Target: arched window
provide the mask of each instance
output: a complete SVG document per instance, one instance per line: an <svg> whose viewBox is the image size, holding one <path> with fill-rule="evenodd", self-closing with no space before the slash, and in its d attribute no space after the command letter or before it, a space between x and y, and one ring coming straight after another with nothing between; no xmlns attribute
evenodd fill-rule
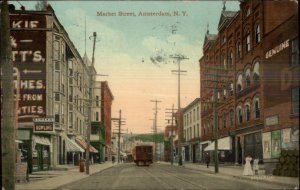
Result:
<svg viewBox="0 0 300 190"><path fill-rule="evenodd" d="M223 116L223 127L226 128L226 113L224 111Z"/></svg>
<svg viewBox="0 0 300 190"><path fill-rule="evenodd" d="M260 118L260 107L259 98L257 97L255 97L253 101L254 113L255 118Z"/></svg>
<svg viewBox="0 0 300 190"><path fill-rule="evenodd" d="M228 64L229 68L232 68L233 64L233 53L231 50L228 57Z"/></svg>
<svg viewBox="0 0 300 190"><path fill-rule="evenodd" d="M250 32L249 29L246 33L245 39L246 45L245 43L246 47L246 51L249 52L251 49L251 39Z"/></svg>
<svg viewBox="0 0 300 190"><path fill-rule="evenodd" d="M243 121L243 115L242 108L243 107L239 106L237 108L237 120L240 125Z"/></svg>
<svg viewBox="0 0 300 190"><path fill-rule="evenodd" d="M227 96L227 90L225 88L223 91L223 100L225 100Z"/></svg>
<svg viewBox="0 0 300 190"><path fill-rule="evenodd" d="M245 108L246 116L246 121L250 121L250 104L248 104L250 103L246 104Z"/></svg>
<svg viewBox="0 0 300 190"><path fill-rule="evenodd" d="M255 42L258 43L261 41L261 31L260 24L258 23L255 28Z"/></svg>
<svg viewBox="0 0 300 190"><path fill-rule="evenodd" d="M236 44L236 55L238 59L240 59L242 54L241 55L242 51L241 53L242 50L240 41L239 40Z"/></svg>
<svg viewBox="0 0 300 190"><path fill-rule="evenodd" d="M221 56L221 60L224 68L226 69L227 68L226 61L226 56L224 52Z"/></svg>
<svg viewBox="0 0 300 190"><path fill-rule="evenodd" d="M238 75L237 86L237 92L241 92L239 91L243 90L243 86L242 83L243 79L242 74L240 74Z"/></svg>
<svg viewBox="0 0 300 190"><path fill-rule="evenodd" d="M246 17L248 17L251 13L250 7L248 7L250 6L246 7L245 12Z"/></svg>
<svg viewBox="0 0 300 190"><path fill-rule="evenodd" d="M259 67L259 63L257 60L254 65L253 74L253 79L255 82L259 81L260 77Z"/></svg>
<svg viewBox="0 0 300 190"><path fill-rule="evenodd" d="M246 71L245 76L246 74L246 88L249 87L250 87L250 73L251 75L249 67Z"/></svg>
<svg viewBox="0 0 300 190"><path fill-rule="evenodd" d="M234 91L233 87L234 87L232 82L231 84L230 82L230 96L233 96L233 89Z"/></svg>

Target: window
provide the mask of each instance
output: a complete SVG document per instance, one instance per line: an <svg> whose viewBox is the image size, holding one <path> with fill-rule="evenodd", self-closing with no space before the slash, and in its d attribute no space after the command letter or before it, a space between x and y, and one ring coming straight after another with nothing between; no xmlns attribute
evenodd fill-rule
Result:
<svg viewBox="0 0 300 190"><path fill-rule="evenodd" d="M68 62L69 68L69 76L72 77L73 75L73 63L70 59Z"/></svg>
<svg viewBox="0 0 300 190"><path fill-rule="evenodd" d="M246 41L245 39L246 43L246 50L248 53L251 49L251 40L250 33L248 30L246 33Z"/></svg>
<svg viewBox="0 0 300 190"><path fill-rule="evenodd" d="M229 68L232 68L233 64L233 52L232 51L230 52L228 58L229 56L228 60L228 64Z"/></svg>
<svg viewBox="0 0 300 190"><path fill-rule="evenodd" d="M73 112L69 112L69 128L73 128Z"/></svg>
<svg viewBox="0 0 300 190"><path fill-rule="evenodd" d="M249 68L248 68L245 73L246 77L246 88L249 87L250 87L250 77L251 73Z"/></svg>
<svg viewBox="0 0 300 190"><path fill-rule="evenodd" d="M257 24L255 30L255 42L258 43L261 41L261 31L260 26L261 25Z"/></svg>
<svg viewBox="0 0 300 190"><path fill-rule="evenodd" d="M193 109L193 120L195 123L196 116L195 109Z"/></svg>
<svg viewBox="0 0 300 190"><path fill-rule="evenodd" d="M199 107L197 107L197 120L199 120L200 116Z"/></svg>
<svg viewBox="0 0 300 190"><path fill-rule="evenodd" d="M230 96L233 96L233 89L234 91L233 87L233 83L230 83Z"/></svg>
<svg viewBox="0 0 300 190"><path fill-rule="evenodd" d="M60 47L59 41L54 41L54 45L53 58L55 60L59 60L60 58L60 49L59 51Z"/></svg>
<svg viewBox="0 0 300 190"><path fill-rule="evenodd" d="M259 99L260 98L256 97L254 99L254 108L255 118L260 118L260 112Z"/></svg>
<svg viewBox="0 0 300 190"><path fill-rule="evenodd" d="M246 105L246 121L250 121L250 106L248 105Z"/></svg>
<svg viewBox="0 0 300 190"><path fill-rule="evenodd" d="M236 55L239 60L241 57L241 51L242 51L241 47L241 43L238 41L236 44L236 50L237 54Z"/></svg>
<svg viewBox="0 0 300 190"><path fill-rule="evenodd" d="M60 71L55 71L55 91L60 91Z"/></svg>
<svg viewBox="0 0 300 190"><path fill-rule="evenodd" d="M225 54L222 54L221 61L223 62L223 66L226 70L227 67L226 62L226 58Z"/></svg>
<svg viewBox="0 0 300 190"><path fill-rule="evenodd" d="M238 122L240 125L243 121L242 108L240 106L237 108L237 112Z"/></svg>
<svg viewBox="0 0 300 190"><path fill-rule="evenodd" d="M255 62L253 74L253 78L254 82L258 82L260 77L259 68L259 62Z"/></svg>
<svg viewBox="0 0 300 190"><path fill-rule="evenodd" d="M229 126L230 128L233 127L233 121L234 111L232 110L230 110L229 115Z"/></svg>
<svg viewBox="0 0 300 190"><path fill-rule="evenodd" d="M197 136L200 137L200 135L199 124L197 124Z"/></svg>
<svg viewBox="0 0 300 190"><path fill-rule="evenodd" d="M299 87L295 88L292 88L292 114L299 114Z"/></svg>
<svg viewBox="0 0 300 190"><path fill-rule="evenodd" d="M59 93L55 93L55 101L60 101L60 94Z"/></svg>
<svg viewBox="0 0 300 190"><path fill-rule="evenodd" d="M96 112L96 121L99 121L99 112Z"/></svg>
<svg viewBox="0 0 300 190"><path fill-rule="evenodd" d="M246 17L248 17L251 13L251 11L249 7L247 7L245 13Z"/></svg>
<svg viewBox="0 0 300 190"><path fill-rule="evenodd" d="M299 49L298 42L298 38L297 38L291 41L291 64L294 65L298 65L299 63Z"/></svg>
<svg viewBox="0 0 300 190"><path fill-rule="evenodd" d="M223 113L223 127L226 128L226 113Z"/></svg>
<svg viewBox="0 0 300 190"><path fill-rule="evenodd" d="M99 104L99 96L96 96L96 107L97 107L101 106Z"/></svg>
<svg viewBox="0 0 300 190"><path fill-rule="evenodd" d="M193 138L197 137L196 136L196 128L194 124L193 129Z"/></svg>
<svg viewBox="0 0 300 190"><path fill-rule="evenodd" d="M238 75L237 88L237 92L241 92L239 91L243 90L242 82L243 80L242 74L240 74Z"/></svg>

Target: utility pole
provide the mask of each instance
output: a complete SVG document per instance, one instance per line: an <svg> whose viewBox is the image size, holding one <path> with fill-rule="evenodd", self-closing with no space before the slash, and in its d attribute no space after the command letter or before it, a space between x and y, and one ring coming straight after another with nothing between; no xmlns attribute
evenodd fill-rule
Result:
<svg viewBox="0 0 300 190"><path fill-rule="evenodd" d="M150 100L150 101L155 103L155 112L154 117L155 115L154 122L154 139L155 137L154 141L155 149L154 147L155 151L154 156L156 161L158 160L157 157L157 138L156 140L157 134L157 111L158 109L157 104L162 101L156 100Z"/></svg>
<svg viewBox="0 0 300 190"><path fill-rule="evenodd" d="M94 58L95 46L97 35L95 31L93 34L94 39L93 44L92 62L92 66L91 64L90 69L89 88L89 101L88 114L88 118L87 135L87 141L86 158L86 174L89 175L90 155L90 136L91 132L92 108L93 90L93 83L95 74L94 73Z"/></svg>
<svg viewBox="0 0 300 190"><path fill-rule="evenodd" d="M174 104L172 105L172 109L167 109L165 110L170 110L173 112L165 112L167 113L171 113L171 139L170 137L171 144L170 142L171 148L170 147L171 151L171 165L173 165L174 159L174 155L173 150L174 152L173 148L174 150L173 143L173 135L174 131L173 130L174 127L173 123L174 125L173 121L175 113ZM168 119L167 119L168 121L170 120Z"/></svg>
<svg viewBox="0 0 300 190"><path fill-rule="evenodd" d="M188 59L188 58L182 55L171 55L170 58L176 59L178 64L178 70L172 70L173 73L177 73L178 77L178 117L177 121L178 137L178 146L179 158L178 163L181 167L182 163L182 144L181 146L182 140L182 135L183 131L181 121L180 123L180 118L179 118L181 114L180 115L181 110L180 101L180 74L181 76L183 72L184 73L188 71L181 70L180 67L181 60L183 60Z"/></svg>
<svg viewBox="0 0 300 190"><path fill-rule="evenodd" d="M2 109L1 136L1 155L2 167L1 174L3 187L6 189L15 189L15 153L15 121L17 112L14 109L14 96L13 73L12 50L10 38L10 21L8 8L8 4L7 0L3 0L1 4L1 58L2 80L2 91L3 95L2 104Z"/></svg>
<svg viewBox="0 0 300 190"><path fill-rule="evenodd" d="M122 112L123 111L119 110L119 118L112 118L111 120L118 122L117 125L118 123L118 130L117 128L118 133L117 131L118 137L118 163L120 163L120 154L121 150L120 143L120 138L122 133L121 132L122 129L121 128L122 125L126 125L125 124L124 118L122 118Z"/></svg>
<svg viewBox="0 0 300 190"><path fill-rule="evenodd" d="M213 90L213 98L212 102L204 102L207 103L212 103L213 105L213 116L214 122L213 135L213 139L215 143L214 146L214 155L215 173L219 173L219 167L218 148L218 110L217 112L218 106L223 103L218 101L218 91L225 89L228 89L229 82L222 80L220 80L221 77L224 78L230 77L226 74L229 70L226 68L222 68L221 66L217 66L215 67L205 67L204 70L205 68L207 72L205 75L213 79L208 79L204 80L207 84L211 84L211 86L207 85L206 86L205 88L209 88ZM211 75L209 71L210 69L213 73ZM222 71L225 73L220 73Z"/></svg>

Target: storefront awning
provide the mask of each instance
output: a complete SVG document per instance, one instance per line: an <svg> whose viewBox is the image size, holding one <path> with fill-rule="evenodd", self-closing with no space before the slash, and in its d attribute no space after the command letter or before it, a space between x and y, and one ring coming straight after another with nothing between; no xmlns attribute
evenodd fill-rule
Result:
<svg viewBox="0 0 300 190"><path fill-rule="evenodd" d="M19 144L24 142L20 140L15 140L15 143L19 143Z"/></svg>
<svg viewBox="0 0 300 190"><path fill-rule="evenodd" d="M232 148L231 146L232 142L231 144L231 139L230 137L226 137L224 138L218 139L218 150L231 150ZM205 148L204 151L210 151L215 150L215 142L213 142Z"/></svg>
<svg viewBox="0 0 300 190"><path fill-rule="evenodd" d="M87 148L87 144L84 140L78 139L76 139L76 143L78 143L85 151ZM92 153L98 153L98 151L99 150L95 149L91 144L90 147L89 151Z"/></svg>
<svg viewBox="0 0 300 190"><path fill-rule="evenodd" d="M35 144L39 144L51 146L51 143L49 139L44 137L34 135L32 136L32 140Z"/></svg>
<svg viewBox="0 0 300 190"><path fill-rule="evenodd" d="M63 133L62 137L65 141L66 149L67 152L84 152L84 149L79 146L76 142L70 139L64 134Z"/></svg>

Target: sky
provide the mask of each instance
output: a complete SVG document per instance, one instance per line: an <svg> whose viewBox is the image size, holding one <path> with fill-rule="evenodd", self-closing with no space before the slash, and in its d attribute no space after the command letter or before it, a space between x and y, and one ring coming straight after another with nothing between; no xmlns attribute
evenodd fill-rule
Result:
<svg viewBox="0 0 300 190"><path fill-rule="evenodd" d="M178 77L170 71L178 69L178 64L169 55L181 54L189 59L181 60L181 69L187 71L185 75L181 76L181 107L184 107L200 96L200 80L198 60L202 57L202 48L208 23L210 33L217 34L217 27L223 6L223 1L197 1L48 1L54 9L56 15L68 34L81 56L86 52L90 60L92 56L92 42L89 38L96 31L97 39L95 53L95 67L98 74L104 74L109 76L98 76L98 80L107 81L114 96L112 107L112 117L118 117L119 110L122 109L122 116L126 121L126 125L121 127L133 133L152 133L155 103L150 100L159 100L158 106L157 123L158 131L163 131L167 124L168 113L167 109L178 106ZM34 9L35 1L20 1L14 3L18 9L21 3L27 10ZM171 16L139 16L139 12L169 12ZM238 11L239 7L239 1L226 1L226 10ZM109 13L116 16L96 16L100 12ZM126 13L134 13L136 16L129 16L119 15L119 12ZM172 14L177 11L181 14L178 17ZM86 33L86 44L85 41L85 31ZM177 30L172 32L172 28Z"/></svg>

